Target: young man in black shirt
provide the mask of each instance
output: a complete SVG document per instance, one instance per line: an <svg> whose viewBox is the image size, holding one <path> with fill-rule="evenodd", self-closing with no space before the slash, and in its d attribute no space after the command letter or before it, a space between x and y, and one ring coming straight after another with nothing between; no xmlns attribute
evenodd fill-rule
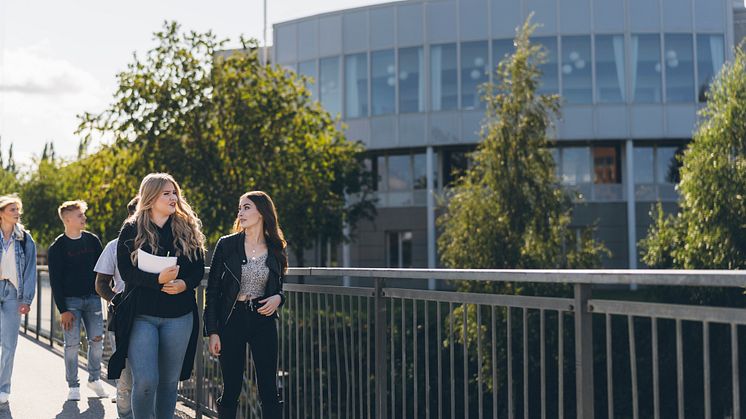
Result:
<svg viewBox="0 0 746 419"><path fill-rule="evenodd" d="M103 349L103 320L101 300L96 292L94 267L102 251L102 246L99 237L85 230L87 204L82 201L67 201L58 208L58 214L64 225L65 233L57 237L48 250L50 282L55 302L61 316L60 323L64 332L64 354L66 370L66 379L69 387L68 400L81 400L78 376L78 355L80 344L80 329L82 320L85 327L88 343L88 368L89 376L88 387L99 397L109 397L100 378Z"/></svg>

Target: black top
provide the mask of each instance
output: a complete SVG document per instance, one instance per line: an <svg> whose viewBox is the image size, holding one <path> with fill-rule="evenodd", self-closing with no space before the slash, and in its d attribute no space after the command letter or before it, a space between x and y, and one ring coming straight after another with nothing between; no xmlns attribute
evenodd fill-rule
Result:
<svg viewBox="0 0 746 419"><path fill-rule="evenodd" d="M48 250L48 257L50 282L56 305L61 314L67 311L65 297L83 297L96 294L95 283L96 274L93 270L97 261L103 250L101 242L97 236L87 231L82 231L80 239L72 239L63 234L57 237Z"/></svg>
<svg viewBox="0 0 746 419"><path fill-rule="evenodd" d="M194 290L199 284L204 274L204 258L201 253L195 260L190 261L188 257L183 255L178 257L179 272L176 278L183 280L188 288L180 294L172 295L161 291L163 285L158 283L158 274L144 272L132 264L130 256L134 248L134 242L136 235L136 227L134 223L126 223L120 232L117 250L117 261L119 271L128 291L134 287L140 287L134 313L169 318L179 317L191 312L196 303ZM154 226L158 234L158 248L154 251L147 244L143 245L142 250L159 256L176 255L171 219L170 217L162 227Z"/></svg>

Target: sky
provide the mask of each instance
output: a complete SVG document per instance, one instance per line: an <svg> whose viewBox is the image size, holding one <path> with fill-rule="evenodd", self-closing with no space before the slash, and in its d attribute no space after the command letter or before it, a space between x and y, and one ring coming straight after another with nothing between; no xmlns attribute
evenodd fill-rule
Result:
<svg viewBox="0 0 746 419"><path fill-rule="evenodd" d="M12 142L17 163L28 166L34 156L39 156L46 142L53 141L58 154L67 157L75 157L79 140L74 134L78 122L76 115L86 112L98 113L110 103L115 89L117 73L125 69L134 52L144 53L155 45L151 34L160 29L166 20L179 22L185 30L212 31L220 38L231 38L228 48L237 47L239 34L262 39L262 1L213 0L209 2L190 0L132 0L125 2L82 0L26 0L22 1L0 0L0 135L3 153L7 153L8 146ZM272 40L271 24L319 13L386 2L379 0L268 0L268 43Z"/></svg>

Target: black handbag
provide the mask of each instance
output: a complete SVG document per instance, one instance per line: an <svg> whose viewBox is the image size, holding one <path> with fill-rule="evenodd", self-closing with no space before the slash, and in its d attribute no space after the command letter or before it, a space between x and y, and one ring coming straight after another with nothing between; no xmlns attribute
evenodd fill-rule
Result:
<svg viewBox="0 0 746 419"><path fill-rule="evenodd" d="M115 294L113 298L109 302L107 307L108 315L108 323L107 330L112 332L116 329L115 325L117 322L117 316L123 314L122 312L127 310L129 305L132 304L132 299L130 298L136 287L125 293L125 291Z"/></svg>

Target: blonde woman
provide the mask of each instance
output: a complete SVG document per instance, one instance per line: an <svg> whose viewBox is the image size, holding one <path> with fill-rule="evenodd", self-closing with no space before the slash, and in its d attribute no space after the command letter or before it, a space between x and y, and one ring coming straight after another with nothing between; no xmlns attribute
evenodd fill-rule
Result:
<svg viewBox="0 0 746 419"><path fill-rule="evenodd" d="M20 216L22 212L22 202L17 195L0 196L0 231L2 242L0 249L0 344L2 352L0 356L0 404L8 403L11 387L11 378L21 316L28 313L35 294L36 282L36 246L31 236L20 223Z"/></svg>
<svg viewBox="0 0 746 419"><path fill-rule="evenodd" d="M109 365L109 378L118 378L126 358L132 373L132 410L134 418L173 418L177 396L177 383L190 377L197 343L199 324L194 289L199 285L204 273L204 236L201 231L201 222L185 200L178 184L169 174L153 173L144 177L139 190L139 201L135 214L126 220L119 235L117 250L118 267L125 286L126 308L115 314L116 351ZM177 256L177 265L155 274L138 269L137 250L160 256Z"/></svg>

